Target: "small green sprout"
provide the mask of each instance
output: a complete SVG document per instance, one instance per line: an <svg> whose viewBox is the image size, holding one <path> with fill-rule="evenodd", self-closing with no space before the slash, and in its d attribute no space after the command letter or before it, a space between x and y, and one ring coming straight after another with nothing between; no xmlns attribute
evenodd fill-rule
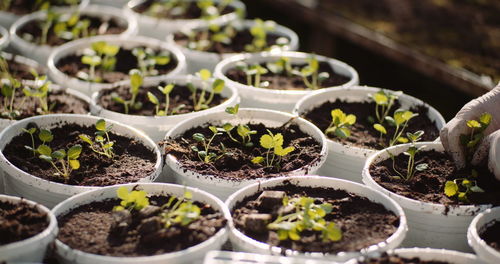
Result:
<svg viewBox="0 0 500 264"><path fill-rule="evenodd" d="M376 104L375 112L376 116L376 121L370 115L369 120L373 123L378 122L379 124L383 124L391 109L395 102L399 97L403 93L400 91L396 92L392 92L385 90L381 90L376 93L369 96Z"/></svg>
<svg viewBox="0 0 500 264"><path fill-rule="evenodd" d="M162 87L163 86L158 86L158 90L165 96L165 106L164 110L160 110L160 100L153 93L149 92L147 93L148 99L149 101L155 105L155 111L157 116L164 116L168 115L169 104L170 100L169 95L172 91L175 86L175 84L169 84ZM171 113L174 114L174 112Z"/></svg>
<svg viewBox="0 0 500 264"><path fill-rule="evenodd" d="M220 155L215 154L217 153L211 151L210 146L212 142L215 137L223 134L224 130L220 128L213 126L209 126L210 131L212 132L212 136L207 140L205 136L201 133L196 133L192 135L193 139L203 145L203 149L201 150L196 146L191 146L191 150L197 153L198 158L205 163L210 163L217 160L223 156L229 154L226 152ZM221 143L221 148L225 151L225 146Z"/></svg>
<svg viewBox="0 0 500 264"><path fill-rule="evenodd" d="M185 226L191 223L199 218L201 214L201 210L198 206L193 203L192 198L192 193L188 191L185 191L183 197L180 199L174 196L171 196L168 202L161 207L163 211L160 215L162 221L165 225L165 228L168 228L175 224L180 224L181 226Z"/></svg>
<svg viewBox="0 0 500 264"><path fill-rule="evenodd" d="M83 80L93 82L102 82L102 78L95 74L96 67L100 67L101 70L106 72L113 71L115 67L116 63L116 56L120 50L120 48L118 45L114 45L108 44L104 41L98 41L91 44L91 49L85 49L84 52L85 55L80 59L83 64L89 65L89 73L81 71L77 73L77 77Z"/></svg>
<svg viewBox="0 0 500 264"><path fill-rule="evenodd" d="M470 129L470 133L460 135L460 140L461 144L465 147L465 151L468 163L472 158L472 156L478 144L484 137L484 132L490 124L492 119L492 115L488 113L483 113L478 120L468 120L466 124Z"/></svg>
<svg viewBox="0 0 500 264"><path fill-rule="evenodd" d="M332 122L331 120L331 122L327 129L324 131L325 135L332 134L340 138L347 138L351 135L350 131L348 127L352 125L356 122L356 116L352 114L346 115L342 110L338 109L335 109L331 111Z"/></svg>
<svg viewBox="0 0 500 264"><path fill-rule="evenodd" d="M41 114L50 114L51 110L56 106L55 102L49 106L48 101L48 96L50 89L51 83L45 75L41 76L36 75L34 85L30 87L26 86L23 89L24 96L37 98L40 104L40 108L37 108L37 112Z"/></svg>
<svg viewBox="0 0 500 264"><path fill-rule="evenodd" d="M266 82L261 82L261 76L268 73L269 72L266 68L261 66L260 64L248 65L246 63L242 62L238 62L236 66L236 68L244 72L246 76L247 80L247 85L257 87L261 87L266 88L269 84Z"/></svg>
<svg viewBox="0 0 500 264"><path fill-rule="evenodd" d="M295 150L295 147L291 146L283 148L284 139L283 138L283 134L279 133L275 135L270 131L268 129L268 134L261 136L260 141L260 145L267 150L265 158L261 156L254 157L251 161L255 164L259 164L265 161L266 167L275 167L279 168L282 157L287 155Z"/></svg>
<svg viewBox="0 0 500 264"><path fill-rule="evenodd" d="M126 100L118 95L117 93L112 93L111 96L112 100L124 106L124 113L128 115L130 108L137 110L142 108L142 103L140 102L136 102L137 96L139 94L139 90L143 83L143 79L142 72L136 69L132 69L129 73L130 89L131 98L130 100Z"/></svg>
<svg viewBox="0 0 500 264"><path fill-rule="evenodd" d="M394 134L390 140L389 146L392 146L399 142L400 143L407 143L408 139L402 136L410 120L419 115L407 110L395 110L393 117L389 116L386 116L385 119L391 125L395 126ZM387 134L387 129L381 124L374 124L373 126L375 130L377 130L380 134L380 138L383 135Z"/></svg>
<svg viewBox="0 0 500 264"><path fill-rule="evenodd" d="M292 67L291 63L290 58L285 57L281 57L280 59L274 62L267 62L266 64L266 68L270 71L275 74L286 74L287 76L291 76L293 68Z"/></svg>
<svg viewBox="0 0 500 264"><path fill-rule="evenodd" d="M416 172L417 171L422 171L428 168L428 163L421 163L417 165L415 163L415 158L416 154L422 150L426 146L417 147L416 142L420 141L422 136L425 132L420 130L414 133L407 133L407 137L410 142L410 146L403 154L409 157L408 158L406 174L399 172L395 167L395 156L388 152L393 162L393 170L400 176L393 176L393 178L399 179L403 179L407 181L411 180Z"/></svg>
<svg viewBox="0 0 500 264"><path fill-rule="evenodd" d="M321 88L321 83L326 80L330 77L328 72L319 72L319 62L314 54L307 59L308 64L299 70L295 69L292 70L292 74L302 77L304 83L308 88L312 90L316 90ZM308 79L311 78L311 80Z"/></svg>
<svg viewBox="0 0 500 264"><path fill-rule="evenodd" d="M293 206L295 209L292 213L284 215L279 215L276 220L266 226L270 230L276 230L278 235L279 240L299 240L301 232L306 231L314 231L321 232L322 239L326 242L329 241L335 242L342 239L342 231L332 222L325 221L325 217L332 212L333 206L329 203L316 204L314 198L304 196L290 199L286 195L283 199L283 206Z"/></svg>
<svg viewBox="0 0 500 264"><path fill-rule="evenodd" d="M477 181L473 179L463 178L459 178L452 181L446 181L444 188L444 192L446 196L451 197L456 197L460 201L465 202L469 202L468 195L472 193L481 193L485 191L477 185ZM477 171L473 170L471 178L477 178Z"/></svg>
<svg viewBox="0 0 500 264"><path fill-rule="evenodd" d="M167 65L171 60L171 56L170 52L164 50L159 52L156 52L152 49L148 47L146 48L137 47L132 50L132 54L137 58L138 66L140 70L144 76L153 76L158 74L158 70L155 69L156 65Z"/></svg>
<svg viewBox="0 0 500 264"><path fill-rule="evenodd" d="M221 79L217 79L213 81L210 93L207 99L206 97L206 93L208 89L208 82L212 76L211 72L206 69L202 69L196 74L201 78L202 82L202 86L200 90L199 96L197 92L199 90L195 88L193 84L188 84L187 86L190 90L192 94L192 99L195 111L199 111L201 110L208 109L210 104L213 100L215 94L220 94L223 90L225 86L225 82Z"/></svg>
<svg viewBox="0 0 500 264"><path fill-rule="evenodd" d="M112 211L130 210L130 211L134 210L138 211L148 206L149 206L149 200L145 191L139 190L133 190L129 192L125 185L117 189L116 194L117 192L117 197L121 199L120 205L114 207Z"/></svg>
<svg viewBox="0 0 500 264"><path fill-rule="evenodd" d="M246 147L251 147L255 144L251 141L251 135L253 135L257 133L257 131L251 129L248 125L244 124L239 124L235 126L229 123L225 123L222 127L223 131L227 134L232 141L239 143ZM237 116L239 109L239 104L238 104L233 107L227 107L225 110L226 113ZM241 140L236 139L231 133L236 126L236 131L239 136L240 136Z"/></svg>
<svg viewBox="0 0 500 264"><path fill-rule="evenodd" d="M94 152L109 158L113 158L115 154L113 149L114 141L110 141L109 132L111 131L112 125L106 127L106 123L104 119L99 119L95 125L96 130L95 135L95 143L88 136L84 134L79 134L79 138L90 146L90 147Z"/></svg>
<svg viewBox="0 0 500 264"><path fill-rule="evenodd" d="M27 129L22 130L26 132L31 135L32 142L32 146L25 146L25 148L29 150L35 154L38 154L40 159L47 162L51 164L56 171L54 175L59 177L63 177L64 179L68 179L72 171L80 168L80 163L78 159L82 151L82 146L78 144L72 146L67 150L61 149L54 151L46 144L52 142L53 136L50 130L41 129L37 137L43 142L35 149L33 134L36 132L36 128Z"/></svg>
<svg viewBox="0 0 500 264"><path fill-rule="evenodd" d="M17 110L15 104L14 106L14 101L16 97L16 93L17 89L21 87L21 82L15 79L10 72L7 61L2 57L0 60L0 68L1 76L5 78L0 84L1 85L0 90L1 94L3 98L2 102L1 111L1 115L3 118L14 119L19 116L20 116L21 112ZM21 106L17 107L20 108Z"/></svg>

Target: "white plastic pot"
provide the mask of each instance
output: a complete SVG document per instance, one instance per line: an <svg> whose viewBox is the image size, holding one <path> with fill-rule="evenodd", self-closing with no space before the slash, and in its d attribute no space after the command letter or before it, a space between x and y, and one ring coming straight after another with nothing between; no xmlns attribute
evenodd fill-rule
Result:
<svg viewBox="0 0 500 264"><path fill-rule="evenodd" d="M359 147L351 145L345 145L327 138L329 149L329 153L328 158L324 165L319 169L319 175L329 176L361 183L361 173L367 158L376 153L377 150ZM346 88L329 90L321 90L315 93L306 96L297 103L294 110L294 114L301 115L319 106L328 101L333 102L339 99L348 102L368 102L372 100L368 98L368 94L377 92L381 88L354 86ZM433 107L414 97L402 93L398 100L402 108L408 109L413 106L424 105L429 109L428 114L429 119L435 122L437 129L440 130L446 123L441 114ZM361 119L366 117L357 117Z"/></svg>
<svg viewBox="0 0 500 264"><path fill-rule="evenodd" d="M130 125L146 133L153 141L158 142L164 138L169 129L170 129L178 123L184 120L208 113L223 110L228 106L232 106L239 103L239 99L237 91L233 88L226 86L220 95L228 99L221 104L206 110L170 116L151 116L129 115L108 110L98 104L100 95L98 92L94 93L92 97L91 111L93 115L95 115L110 119ZM180 85L185 85L188 83L192 83L196 88L201 88L203 82L200 78L191 76L182 76L178 77L169 77L158 79L145 78L142 86L158 86L160 82L172 83ZM124 81L114 84L117 86L128 86L130 81ZM210 92L212 80L210 81L209 90Z"/></svg>
<svg viewBox="0 0 500 264"><path fill-rule="evenodd" d="M301 186L340 189L367 198L373 202L381 204L388 210L392 212L400 218L399 225L395 233L384 241L356 252L341 252L337 254L326 254L315 252L302 253L288 249L284 250L253 239L245 235L235 227L233 221L230 222L230 233L229 237L235 251L241 251L253 253L292 256L306 258L310 258L327 259L333 261L342 262L352 258L367 254L378 252L383 252L398 247L405 237L407 230L406 216L403 210L396 202L380 192L361 184L339 179L316 176L300 176L296 177L287 177L261 181L245 187L230 196L225 203L231 213L235 208L235 206L246 198L255 194L261 191L265 188L269 188L282 185L289 180L293 185Z"/></svg>
<svg viewBox="0 0 500 264"><path fill-rule="evenodd" d="M118 36L98 36L96 37L82 39L70 42L63 45L54 50L51 54L48 61L49 74L50 78L60 85L73 88L90 96L95 92L113 86L113 84L107 83L96 83L84 81L67 75L60 71L56 66L57 62L61 59L72 54L81 54L85 48L89 48L93 42L104 41L109 44L118 45L122 48L131 49L138 46L145 46L157 49L168 50L177 61L177 66L170 72L166 74L153 77L151 78L161 78L167 76L176 76L185 73L186 61L185 57L177 47L165 43L154 39L138 36L126 38L122 38Z"/></svg>
<svg viewBox="0 0 500 264"><path fill-rule="evenodd" d="M22 17L14 23L10 29L10 32L12 36L12 46L21 54L31 58L45 65L52 51L54 51L56 47L47 45L39 45L35 43L27 41L18 35L18 31L25 25L34 20L45 20L47 16L46 11L39 11ZM127 17L122 10L112 7L104 6L90 5L81 11L81 15L88 15L112 18L119 22L122 26L127 27L125 31L118 35L119 36L124 38L132 36L137 33L137 22L135 17ZM75 10L71 8L62 8L60 9L56 9L56 12L71 14Z"/></svg>
<svg viewBox="0 0 500 264"><path fill-rule="evenodd" d="M167 37L167 41L176 45L180 48L182 52L186 55L189 73L194 73L204 68L208 69L212 71L215 69L216 65L224 59L240 54L241 53L227 53L221 54L210 52L193 50L183 46L176 44L173 33ZM267 34L275 34L279 36L285 37L290 40L289 44L279 49L287 51L296 51L299 47L299 38L295 32L288 28L280 25L276 25L275 31ZM181 29L181 31L186 31L206 28L207 24L201 25L203 26L193 27L187 26ZM256 23L252 20L243 20L243 28L250 28Z"/></svg>
<svg viewBox="0 0 500 264"><path fill-rule="evenodd" d="M201 19L171 19L157 18L136 12L133 9L145 2L145 0L132 0L126 5L125 10L128 16L136 16L139 24L139 34L145 36L156 38L163 41L167 35L177 31L186 26L195 27L206 25L208 21ZM218 24L225 24L238 18L238 15L235 11L221 16L209 22L211 23ZM239 9L245 12L246 6L240 1L234 1L228 5L232 7L236 10ZM194 2L197 0L183 0L186 2ZM215 5L222 0L214 0Z"/></svg>
<svg viewBox="0 0 500 264"><path fill-rule="evenodd" d="M166 139L173 139L179 137L186 131L195 127L210 124L220 126L225 123L230 123L234 125L248 123L257 124L261 123L269 127L278 127L293 119L293 123L298 125L305 134L309 135L321 144L320 159L299 169L282 174L282 176L289 176L309 174L315 174L317 170L325 161L327 152L326 140L322 132L309 122L301 118L299 118L287 113L269 110L248 108L239 110L237 116L227 114L223 111L215 112L202 115L184 121L178 124L167 133ZM225 199L234 192L244 187L260 180L256 179L250 180L231 180L218 177L215 175L206 175L193 171L185 169L180 161L177 160L174 156L169 154L165 159L165 167L171 169L176 183L199 188L215 195L221 199Z"/></svg>
<svg viewBox="0 0 500 264"><path fill-rule="evenodd" d="M456 251L443 249L423 248L400 248L386 252L390 255L395 254L399 256L399 257L411 259L416 257L423 261L436 261L457 264L486 264L476 256L472 254L465 253ZM345 263L347 264L355 264L359 262L354 259L352 260Z"/></svg>
<svg viewBox="0 0 500 264"><path fill-rule="evenodd" d="M6 48L9 42L9 33L4 27L0 26L0 50Z"/></svg>
<svg viewBox="0 0 500 264"><path fill-rule="evenodd" d="M466 235L468 227L475 215L491 207L491 205L470 205L448 206L432 203L424 202L408 198L390 191L379 185L371 176L369 171L371 164L375 164L390 158L389 153L396 156L407 150L409 146L409 144L395 146L379 151L368 158L363 169L363 182L367 185L386 194L397 202L405 211L408 221L409 231L403 245L411 247L423 247L442 248L467 252L472 252L467 243ZM434 150L442 153L444 149L440 142L418 142L417 146L426 146L424 151Z"/></svg>
<svg viewBox="0 0 500 264"><path fill-rule="evenodd" d="M218 231L214 236L201 243L184 250L154 256L136 257L118 257L98 255L84 252L79 250L72 249L67 245L56 239L56 254L61 263L90 264L98 263L102 264L115 263L134 264L138 263L145 264L161 264L165 263L174 264L181 264L201 263L204 256L208 251L220 249L228 237L228 227L226 226ZM77 195L57 205L52 211L57 217L63 216L78 207L93 202L112 198L116 198L116 190L121 186L125 186L129 189L136 187L147 192L150 195L174 195L181 198L186 190L191 192L194 201L198 201L209 204L216 210L220 211L229 222L231 218L230 214L224 203L212 195L198 189L172 184L162 184L130 184L107 187Z"/></svg>
<svg viewBox="0 0 500 264"><path fill-rule="evenodd" d="M44 259L45 253L48 247L54 240L58 232L57 221L53 213L49 209L44 206L22 198L4 195L0 195L0 201L4 202L8 202L16 204L23 202L31 206L35 206L38 210L47 214L48 226L43 231L36 235L26 239L0 246L0 261L4 261L9 263L34 262L40 262Z"/></svg>
<svg viewBox="0 0 500 264"><path fill-rule="evenodd" d="M283 57L290 58L291 64L306 64L308 59L312 54L297 52L292 52L287 51L283 52L273 52L251 53L236 55L225 59L218 63L215 69L214 76L223 79L228 86L236 87L241 97L243 107L250 107L271 109L280 111L291 112L297 102L305 96L311 94L316 91L308 90L276 90L256 87L234 81L226 76L227 71L235 68L237 63L242 61L250 65L276 61ZM320 89L341 88L350 87L359 83L358 73L350 66L340 61L322 56L314 55L319 62L327 62L336 73L346 76L351 79L348 82L339 86L327 87Z"/></svg>
<svg viewBox="0 0 500 264"><path fill-rule="evenodd" d="M493 221L500 221L500 206L495 208L489 209L478 215L473 219L468 229L467 236L468 242L480 259L481 259L489 263L500 263L500 252L494 248L488 245L484 240L480 238L479 233L485 228Z"/></svg>
<svg viewBox="0 0 500 264"><path fill-rule="evenodd" d="M54 207L58 203L76 194L87 191L101 188L103 187L67 185L50 181L32 175L16 167L7 160L3 153L5 146L16 136L23 132L21 129L26 127L28 123L34 123L41 127L50 129L56 127L66 124L76 124L86 126L94 126L99 117L95 117L86 115L56 114L52 115L38 116L24 119L19 121L5 129L0 135L0 167L3 171L7 194L21 196L40 203L50 208ZM152 140L136 129L126 125L110 120L106 120L107 124L113 125L112 132L124 136L131 138L141 143L154 152L156 157L155 170L150 175L146 175L138 182L153 182L160 175L162 164L162 159L160 151L157 145Z"/></svg>
<svg viewBox="0 0 500 264"><path fill-rule="evenodd" d="M130 1L126 0L91 0L91 4L99 5L104 6L110 6L118 8L122 8Z"/></svg>

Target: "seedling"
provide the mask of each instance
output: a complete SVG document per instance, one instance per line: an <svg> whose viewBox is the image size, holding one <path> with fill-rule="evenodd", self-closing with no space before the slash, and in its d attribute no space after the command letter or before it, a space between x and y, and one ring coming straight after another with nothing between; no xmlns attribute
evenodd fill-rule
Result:
<svg viewBox="0 0 500 264"><path fill-rule="evenodd" d="M50 130L41 129L39 132L38 137L43 143L35 149L33 134L36 132L36 128L27 129L22 130L30 134L32 141L32 146L25 146L25 148L39 155L38 157L43 160L50 163L56 171L54 175L59 177L63 177L64 179L68 179L72 171L80 168L80 163L78 159L82 151L82 146L78 144L72 146L67 150L61 149L54 151L46 144L52 142L53 138L54 138Z"/></svg>
<svg viewBox="0 0 500 264"><path fill-rule="evenodd" d="M29 148L33 153L33 154L35 157L37 152L35 146L34 133L36 133L37 129L35 127L31 127L33 128L27 129L23 128L22 130L30 135L32 146L31 144L31 148Z"/></svg>
<svg viewBox="0 0 500 264"><path fill-rule="evenodd" d="M198 96L198 90L191 84L186 85L190 90L192 94L192 98L195 112L201 110L208 109L210 104L213 100L215 94L220 94L223 90L225 86L225 82L220 79L216 79L212 84L212 88L207 99L206 97L206 93L208 89L208 82L212 76L210 71L206 69L202 69L196 74L202 79L202 83L201 91Z"/></svg>
<svg viewBox="0 0 500 264"><path fill-rule="evenodd" d="M95 142L91 140L88 136L84 134L79 134L79 138L89 145L94 152L107 157L108 158L113 158L115 154L113 149L114 141L110 141L109 132L111 131L112 125L106 127L106 123L104 119L99 119L95 125L96 130L95 135L95 139L94 137Z"/></svg>
<svg viewBox="0 0 500 264"><path fill-rule="evenodd" d="M379 124L383 124L391 109L395 102L399 97L403 93L400 91L396 92L392 92L385 90L381 90L376 93L368 96L375 102L376 106L375 108L376 120ZM375 123L375 120L370 115L369 120L373 123Z"/></svg>
<svg viewBox="0 0 500 264"><path fill-rule="evenodd" d="M282 158L295 150L295 147L291 146L283 148L284 139L283 138L283 134L279 133L275 135L270 131L268 129L268 134L261 136L260 141L260 145L267 150L265 158L261 156L258 156L252 159L252 163L259 164L265 162L266 167L275 167L279 168Z"/></svg>
<svg viewBox="0 0 500 264"><path fill-rule="evenodd" d="M403 179L407 181L411 180L416 172L417 171L422 171L428 168L428 163L421 163L415 166L415 158L416 154L422 150L426 146L417 147L416 142L420 141L422 136L425 132L420 130L414 133L407 133L407 137L410 142L410 146L406 151L402 153L408 157L406 175L398 171L395 166L395 156L388 152L393 162L393 170L400 176L393 176L393 178L399 179Z"/></svg>
<svg viewBox="0 0 500 264"><path fill-rule="evenodd" d="M2 118L13 119L17 118L21 114L19 110L17 110L14 104L14 100L16 96L16 90L21 87L21 83L13 77L9 70L7 61L2 57L0 60L0 66L1 76L5 79L0 83L1 87L0 90L3 97L1 110L1 114ZM21 106L17 107L21 109Z"/></svg>
<svg viewBox="0 0 500 264"><path fill-rule="evenodd" d="M106 72L113 71L115 67L116 63L116 56L120 50L120 46L108 44L103 41L93 42L90 49L85 49L84 52L85 55L81 57L81 62L89 66L89 73L81 71L77 73L77 77L83 80L93 82L102 82L102 78L96 75L95 71L98 66L102 71Z"/></svg>
<svg viewBox="0 0 500 264"><path fill-rule="evenodd" d="M250 52L257 52L264 51L268 46L267 40L267 36L268 32L275 30L276 24L274 21L264 21L261 19L254 19L254 25L250 29L250 33L253 37L252 43L245 45L245 51Z"/></svg>
<svg viewBox="0 0 500 264"><path fill-rule="evenodd" d="M220 155L215 154L217 153L211 151L210 146L212 142L215 137L223 134L224 130L220 128L213 126L209 126L210 131L212 132L212 136L207 140L205 136L200 133L196 133L192 135L193 139L203 145L203 149L201 150L196 146L191 146L191 150L197 153L198 158L205 163L210 163L217 160L223 156L229 154L226 152ZM225 146L221 142L221 147L223 151L225 150Z"/></svg>
<svg viewBox="0 0 500 264"><path fill-rule="evenodd" d="M407 143L408 139L402 136L410 120L419 115L407 110L395 110L393 117L387 115L384 119L396 128L392 137L389 142L389 146L392 146L398 142L401 143ZM387 134L387 129L381 124L374 124L373 126L375 130L377 130L380 134L380 138L383 135Z"/></svg>
<svg viewBox="0 0 500 264"><path fill-rule="evenodd" d="M266 82L261 83L261 76L268 73L268 69L267 69L259 64L249 65L243 62L239 62L237 63L236 68L244 72L247 78L247 85L257 87L267 87L269 84Z"/></svg>
<svg viewBox="0 0 500 264"><path fill-rule="evenodd" d="M167 65L171 61L171 57L170 52L163 50L158 53L152 49L148 47L147 48L137 47L132 50L132 54L137 58L138 67L144 76L153 76L158 74L158 70L155 69L156 65Z"/></svg>
<svg viewBox="0 0 500 264"><path fill-rule="evenodd" d="M346 115L342 110L338 109L335 109L331 111L332 122L331 120L331 122L327 129L324 131L325 135L332 134L340 138L348 138L351 134L350 129L349 131L349 126L353 125L356 121L356 116L352 114Z"/></svg>
<svg viewBox="0 0 500 264"><path fill-rule="evenodd" d="M452 181L446 181L444 188L444 193L449 197L456 197L460 201L465 202L469 202L468 195L472 193L481 193L485 191L477 185L477 181L472 178L477 178L477 171L473 170L472 175L470 179L466 178L459 178Z"/></svg>
<svg viewBox="0 0 500 264"><path fill-rule="evenodd" d="M292 70L292 74L302 77L304 83L308 88L312 90L316 90L321 88L321 83L325 80L327 80L330 76L328 72L319 72L319 63L314 55L307 59L308 64L299 70L299 69Z"/></svg>
<svg viewBox="0 0 500 264"><path fill-rule="evenodd" d="M254 146L253 142L251 140L251 135L252 135L257 133L257 131L253 130L252 131L248 125L240 124L236 126L233 125L229 123L225 123L222 128L229 137L229 138L235 142L239 143L246 147L250 147ZM237 116L237 114L239 110L239 104L238 104L233 107L228 107L225 109L226 113ZM231 131L236 127L237 134L240 136L241 140L235 139L231 133Z"/></svg>
<svg viewBox="0 0 500 264"><path fill-rule="evenodd" d="M163 211L160 215L165 226L165 228L168 228L175 224L180 224L181 226L185 226L191 223L199 218L201 213L201 209L193 203L192 198L192 193L186 190L182 198L178 198L174 196L171 196L168 202L161 207Z"/></svg>
<svg viewBox="0 0 500 264"><path fill-rule="evenodd" d="M142 103L140 102L136 102L136 99L139 92L139 90L143 82L143 78L142 74L139 70L135 69L132 69L129 73L131 99L130 100L126 100L118 95L117 93L112 93L111 96L114 101L123 105L124 107L124 113L128 115L130 107L131 108L136 110L142 108Z"/></svg>
<svg viewBox="0 0 500 264"><path fill-rule="evenodd" d="M290 199L286 195L283 199L283 207L293 207L294 209L293 213L282 215L280 214L275 221L267 225L268 230L276 230L278 235L279 240L299 240L302 231L314 231L321 232L321 235L324 242L330 241L335 242L342 239L342 231L332 222L325 221L325 217L332 212L333 206L329 203L316 204L314 198L304 196Z"/></svg>
<svg viewBox="0 0 500 264"><path fill-rule="evenodd" d="M466 124L470 129L469 134L464 134L460 135L460 143L464 146L467 162L470 162L473 154L478 144L484 137L484 132L490 124L492 119L492 115L488 113L483 113L478 120L468 120Z"/></svg>
<svg viewBox="0 0 500 264"><path fill-rule="evenodd" d="M149 92L147 94L149 101L155 105L155 111L157 116L164 116L168 115L169 103L169 95L172 91L175 86L175 84L169 84L162 87L163 86L158 86L158 90L165 96L165 106L164 110L160 110L160 102L158 98L153 93ZM174 114L173 111L172 114Z"/></svg>
<svg viewBox="0 0 500 264"><path fill-rule="evenodd" d="M138 211L148 206L149 204L149 200L145 191L139 190L133 190L129 192L126 187L122 186L117 189L116 194L117 192L117 197L121 199L120 205L113 207L113 211L129 210L130 211L134 210Z"/></svg>
<svg viewBox="0 0 500 264"><path fill-rule="evenodd" d="M24 96L31 97L38 99L40 106L37 110L38 113L43 114L50 114L51 110L55 107L56 103L55 102L50 105L48 103L48 95L50 91L51 82L47 80L47 76L38 76L35 71L32 73L36 74L35 78L36 78L33 86L30 87L26 85L23 89Z"/></svg>
<svg viewBox="0 0 500 264"><path fill-rule="evenodd" d="M291 76L292 72L293 69L289 58L285 57L281 57L280 59L275 62L270 62L266 63L266 68L270 71L275 74L281 74L283 73L287 75L287 76Z"/></svg>

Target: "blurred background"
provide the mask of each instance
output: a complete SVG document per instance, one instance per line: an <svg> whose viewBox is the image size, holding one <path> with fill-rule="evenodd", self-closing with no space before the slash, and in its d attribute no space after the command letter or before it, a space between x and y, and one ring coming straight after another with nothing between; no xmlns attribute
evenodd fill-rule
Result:
<svg viewBox="0 0 500 264"><path fill-rule="evenodd" d="M359 72L361 84L404 91L421 99L436 107L447 120L451 119L460 108L471 99L488 91L500 81L500 0L243 0L247 6L249 18L260 17L264 19L271 19L292 29L300 36L301 50L337 58L353 66Z"/></svg>

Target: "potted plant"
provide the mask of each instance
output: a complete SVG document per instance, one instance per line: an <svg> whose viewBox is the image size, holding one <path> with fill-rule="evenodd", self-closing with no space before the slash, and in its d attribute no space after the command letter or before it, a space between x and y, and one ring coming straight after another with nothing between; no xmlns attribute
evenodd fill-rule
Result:
<svg viewBox="0 0 500 264"><path fill-rule="evenodd" d="M224 244L228 236L226 222L230 220L230 215L223 202L212 195L198 189L171 184L129 184L109 187L80 194L65 201L52 210L58 219L60 231L56 241L56 253L57 257L67 263L200 263L206 253L211 250L218 249Z"/></svg>
<svg viewBox="0 0 500 264"><path fill-rule="evenodd" d="M134 182L148 182L155 181L161 171L162 159L157 145L150 139L132 127L113 121L90 116L80 115L57 114L27 118L17 122L5 129L0 136L1 140L0 149L0 166L4 173L6 189L7 193L28 198L50 207L75 194L104 186Z"/></svg>
<svg viewBox="0 0 500 264"><path fill-rule="evenodd" d="M0 26L0 50L1 50L7 46L9 42L9 33L4 27Z"/></svg>
<svg viewBox="0 0 500 264"><path fill-rule="evenodd" d="M69 8L39 11L22 17L14 23L11 28L12 42L13 47L23 55L28 56L41 63L46 65L50 53L57 47L71 41L84 38L101 35L118 35L122 37L134 36L137 31L137 22L135 17L126 17L121 10L112 7L102 6L89 6L81 10L76 10Z"/></svg>
<svg viewBox="0 0 500 264"><path fill-rule="evenodd" d="M119 82L112 88L102 90L93 94L91 112L95 115L125 123L143 131L156 142L164 138L168 130L181 121L210 112L223 110L228 106L237 104L239 100L238 94L235 89L229 88L220 79L212 80L210 71L202 70L197 77L192 76L170 77L158 79L143 78L139 71L132 71L133 77L128 81Z"/></svg>
<svg viewBox="0 0 500 264"><path fill-rule="evenodd" d="M401 205L407 214L409 230L404 246L420 246L450 249L464 251L470 251L466 237L467 229L474 216L490 207L500 204L500 181L497 181L487 168L477 167L469 167L460 170L456 169L454 163L449 155L445 153L443 147L440 142L418 142L421 132L407 135L411 143L389 147L376 153L367 159L363 172L363 182L367 185L388 195Z"/></svg>
<svg viewBox="0 0 500 264"><path fill-rule="evenodd" d="M342 262L352 258L376 252L383 252L397 247L404 238L407 230L405 214L400 206L386 195L360 184L338 179L315 176L300 176L296 177L287 177L262 181L245 187L230 196L225 202L231 213L233 219L230 223L230 240L235 250L240 251L264 254L281 255L312 259L327 259L331 261Z"/></svg>
<svg viewBox="0 0 500 264"><path fill-rule="evenodd" d="M143 37L123 38L116 36L100 36L74 41L63 45L53 51L48 61L49 75L56 83L73 88L89 95L102 89L112 87L112 83L128 79L129 70L140 69L144 76L152 76L159 78L166 76L175 76L184 73L186 65L185 58L178 48L157 40Z"/></svg>
<svg viewBox="0 0 500 264"><path fill-rule="evenodd" d="M426 248L400 248L398 249L392 250L386 253L379 254L375 254L357 259L350 260L345 264L362 264L393 263L454 263L459 264L484 263L476 255L450 250Z"/></svg>
<svg viewBox="0 0 500 264"><path fill-rule="evenodd" d="M500 243L498 234L500 229L500 206L495 208L489 209L479 214L474 218L469 226L467 233L467 239L469 244L473 249L479 258L489 263L495 263L500 261Z"/></svg>
<svg viewBox="0 0 500 264"><path fill-rule="evenodd" d="M0 238L0 261L8 263L33 262L41 262L49 245L53 242L57 234L57 221L53 213L44 206L22 198L4 195L0 195L0 216L2 220L0 223L0 232L2 235Z"/></svg>
<svg viewBox="0 0 500 264"><path fill-rule="evenodd" d="M139 24L139 33L142 35L163 40L169 34L179 30L187 25L194 26L200 26L204 25L208 22L216 24L223 24L229 22L245 15L245 5L240 1L232 0L196 1L194 0L131 0L125 8L128 15L132 16L136 16Z"/></svg>
<svg viewBox="0 0 500 264"><path fill-rule="evenodd" d="M253 53L272 50L289 50L293 51L298 49L298 37L295 32L283 26L277 24L273 21L264 21L260 19L253 20L237 20L221 25L205 24L195 27L191 26L187 26L172 34L167 37L167 41L174 43L179 47L186 56L188 64L188 71L192 73L198 71L203 68L213 71L215 67L222 59L227 58L240 53Z"/></svg>
<svg viewBox="0 0 500 264"><path fill-rule="evenodd" d="M163 143L165 154L165 166L170 169L176 182L207 191L223 199L242 187L265 178L298 175L308 173L314 174L326 158L326 145L324 136L320 131L307 121L289 114L277 111L249 108L240 110L237 105L229 108L224 111L210 113L195 117L178 124L169 131Z"/></svg>
<svg viewBox="0 0 500 264"><path fill-rule="evenodd" d="M439 130L446 124L440 113L432 107L418 99L398 92L371 87L363 87L355 86L341 89L319 91L305 97L298 102L295 108L294 113L309 120L325 133L328 139L329 151L328 159L320 170L321 175L330 176L357 182L361 182L361 172L367 158L372 155L378 150L390 145L401 144L405 139L398 137L405 137L406 132L414 132L418 130L424 130L423 140L428 141L434 140L439 137ZM398 117L403 114L403 110L411 111L405 115L409 120L397 119L404 122L397 125L393 122L396 111Z"/></svg>
<svg viewBox="0 0 500 264"><path fill-rule="evenodd" d="M24 15L41 10L45 10L54 7L65 7L69 6L74 9L83 8L88 5L90 0L44 0L40 1L24 0L20 0L16 1L3 1L0 4L0 25L8 28L17 20L23 15Z"/></svg>
<svg viewBox="0 0 500 264"><path fill-rule="evenodd" d="M228 86L235 87L240 93L242 100L242 106L247 107L265 108L282 111L291 112L296 103L305 96L319 89L349 87L358 84L359 80L357 72L350 66L337 60L312 54L297 52L263 53L242 54L227 58L217 64L214 75L226 82Z"/></svg>

